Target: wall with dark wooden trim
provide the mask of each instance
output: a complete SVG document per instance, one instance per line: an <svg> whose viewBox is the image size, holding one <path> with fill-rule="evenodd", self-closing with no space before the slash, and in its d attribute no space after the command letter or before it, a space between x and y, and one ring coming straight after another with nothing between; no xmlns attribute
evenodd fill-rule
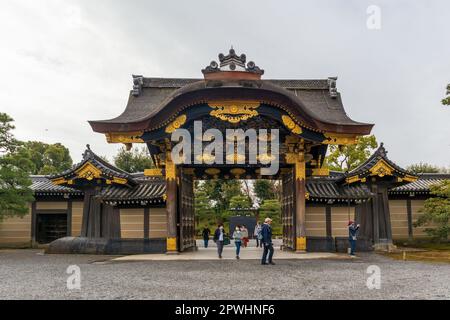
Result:
<svg viewBox="0 0 450 320"><path fill-rule="evenodd" d="M313 236L316 237L323 237L327 236L326 221L326 206L306 206L306 236L309 237Z"/></svg>
<svg viewBox="0 0 450 320"><path fill-rule="evenodd" d="M30 247L31 245L32 208L31 203L29 207L29 212L23 217L13 217L5 219L0 222L0 247Z"/></svg>

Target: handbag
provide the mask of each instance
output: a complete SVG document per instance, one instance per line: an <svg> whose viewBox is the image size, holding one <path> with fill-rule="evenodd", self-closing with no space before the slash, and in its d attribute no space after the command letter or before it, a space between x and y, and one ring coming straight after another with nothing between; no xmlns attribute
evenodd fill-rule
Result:
<svg viewBox="0 0 450 320"><path fill-rule="evenodd" d="M229 245L231 242L229 236L224 235L223 245Z"/></svg>

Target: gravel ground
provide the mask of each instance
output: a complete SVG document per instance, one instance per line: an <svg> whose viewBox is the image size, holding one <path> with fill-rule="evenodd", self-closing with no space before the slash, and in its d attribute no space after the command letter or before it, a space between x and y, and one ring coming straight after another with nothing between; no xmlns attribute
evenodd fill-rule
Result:
<svg viewBox="0 0 450 320"><path fill-rule="evenodd" d="M0 251L0 299L239 299L239 293L242 299L450 299L450 264L426 263L396 261L376 254L363 254L360 259L349 261L327 260L281 260L274 266L261 266L255 261L248 260L234 261L187 261L114 263L108 262L111 257L99 256L57 255L43 255L41 251L33 250L16 250L14 251ZM81 290L69 291L66 286L67 277L66 270L69 265L79 265L82 275ZM382 281L380 290L369 290L366 285L367 269L370 265L378 265L381 270Z"/></svg>

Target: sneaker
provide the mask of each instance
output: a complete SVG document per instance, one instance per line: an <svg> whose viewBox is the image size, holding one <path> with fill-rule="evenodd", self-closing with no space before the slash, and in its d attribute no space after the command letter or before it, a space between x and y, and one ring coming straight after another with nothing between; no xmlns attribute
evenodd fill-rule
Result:
<svg viewBox="0 0 450 320"><path fill-rule="evenodd" d="M222 259L222 256L220 254L219 259Z"/></svg>
<svg viewBox="0 0 450 320"><path fill-rule="evenodd" d="M270 265L277 265L273 262L269 262Z"/></svg>
<svg viewBox="0 0 450 320"><path fill-rule="evenodd" d="M262 262L261 265L267 265L267 263Z"/></svg>
<svg viewBox="0 0 450 320"><path fill-rule="evenodd" d="M235 256L237 257L235 258L239 260L241 258L239 256Z"/></svg>

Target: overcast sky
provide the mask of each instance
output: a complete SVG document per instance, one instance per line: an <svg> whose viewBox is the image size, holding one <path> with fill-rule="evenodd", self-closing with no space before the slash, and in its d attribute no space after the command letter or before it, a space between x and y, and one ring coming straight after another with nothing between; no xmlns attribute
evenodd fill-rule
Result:
<svg viewBox="0 0 450 320"><path fill-rule="evenodd" d="M123 111L132 85L131 74L164 77L202 77L201 69L232 45L239 54L244 53L266 71L265 78L325 78L338 75L338 89L342 94L346 110L353 120L377 124L373 132L380 142L385 142L390 158L403 166L422 161L442 166L450 166L450 107L442 107L439 101L445 97L445 85L450 82L450 0L420 1L405 0L367 1L363 0L307 1L205 1L41 0L0 0L0 111L9 113L16 121L16 136L22 140L38 140L50 143L60 142L69 147L74 161L79 161L87 142L97 154L112 158L119 146L107 144L104 136L93 132L86 121L113 118ZM381 8L381 30L367 29L367 9L372 4Z"/></svg>

